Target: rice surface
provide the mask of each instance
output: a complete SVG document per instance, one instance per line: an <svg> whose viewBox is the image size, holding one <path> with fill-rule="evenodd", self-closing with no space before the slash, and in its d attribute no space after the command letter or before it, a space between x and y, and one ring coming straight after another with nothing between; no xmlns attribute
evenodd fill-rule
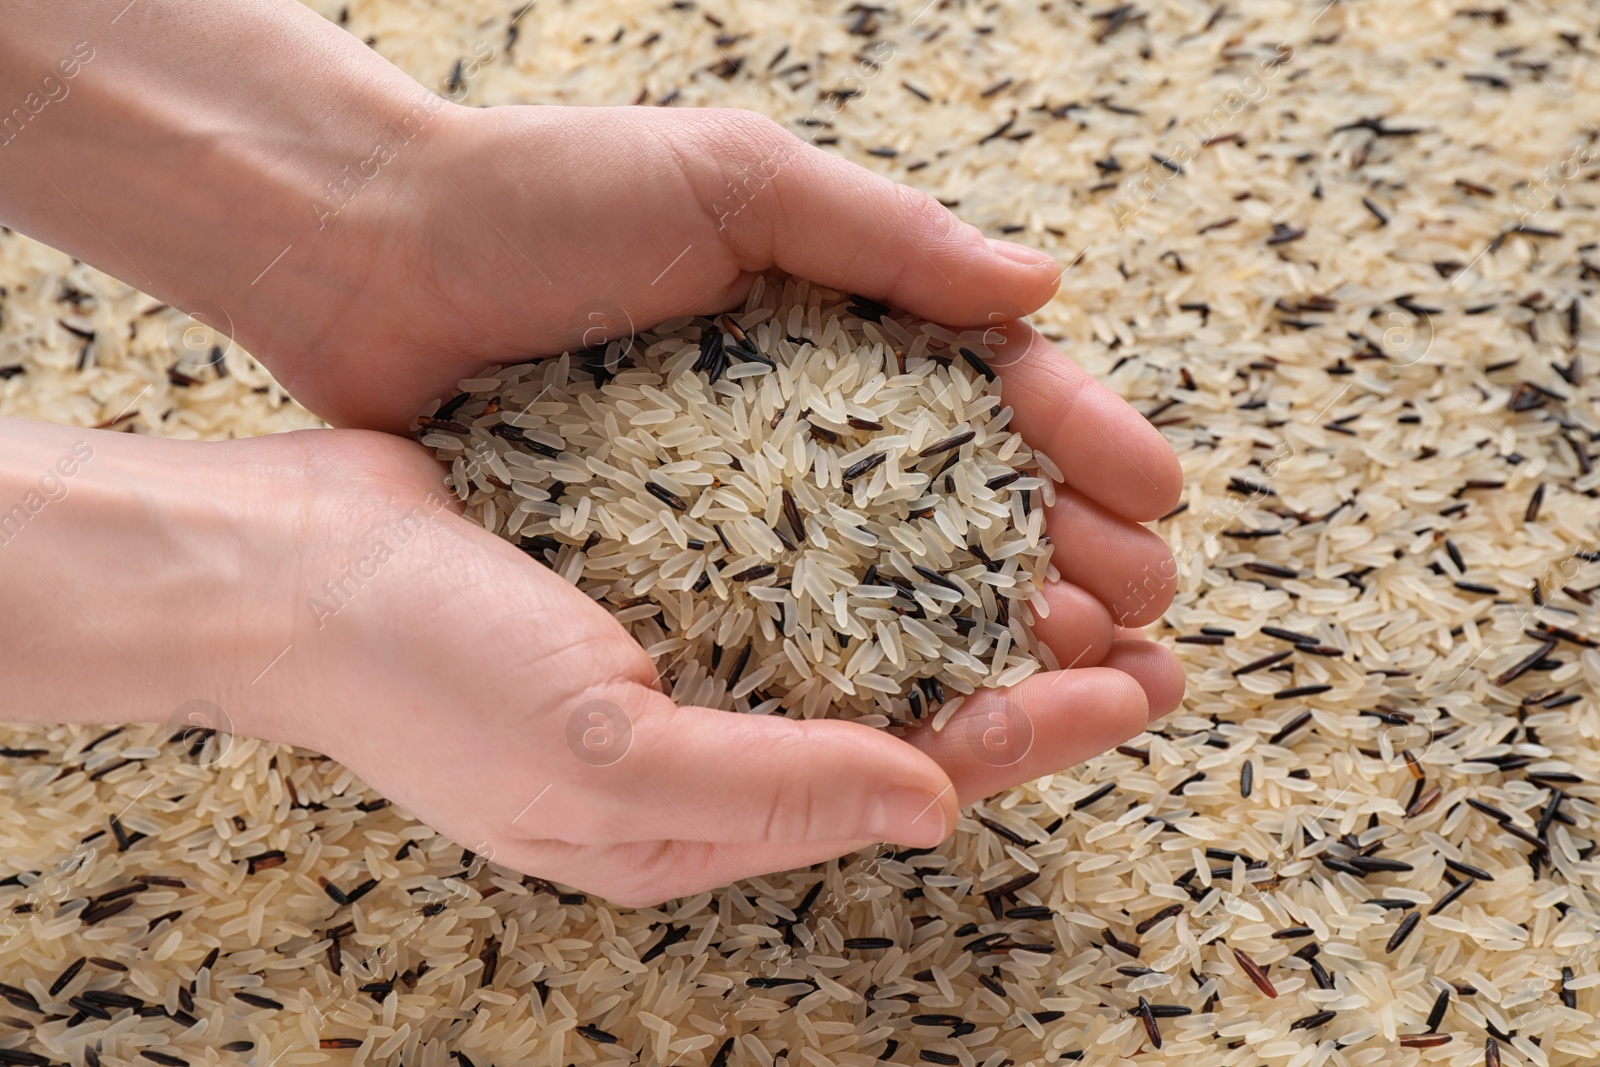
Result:
<svg viewBox="0 0 1600 1067"><path fill-rule="evenodd" d="M314 4L427 84L470 102L753 106L823 147L937 195L989 234L1048 247L1067 268L1061 293L1035 324L1166 432L1187 472L1182 509L1155 526L1176 548L1179 595L1155 634L1190 670L1186 706L1119 750L967 809L950 841L926 854L880 849L647 910L620 910L471 857L316 754L183 728L8 727L0 763L0 1050L81 1066L162 1063L145 1052L203 1064L452 1066L678 1064L688 1067L1177 1063L1224 1067L1580 1065L1599 1061L1600 648L1599 320L1600 194L1593 120L1600 94L1594 5L1576 0L1497 5L1230 0L1228 4L665 3L352 0ZM115 280L10 232L0 232L0 411L181 438L240 436L315 423L246 354Z"/></svg>

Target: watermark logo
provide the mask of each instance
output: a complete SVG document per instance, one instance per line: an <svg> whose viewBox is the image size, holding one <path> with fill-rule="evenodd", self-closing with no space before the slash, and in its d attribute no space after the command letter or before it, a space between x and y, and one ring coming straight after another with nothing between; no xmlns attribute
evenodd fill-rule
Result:
<svg viewBox="0 0 1600 1067"><path fill-rule="evenodd" d="M70 93L70 81L80 73L83 65L95 59L95 49L85 40L74 45L68 54L59 59L38 82L36 87L27 92L18 104L0 114L0 147L8 146L22 134L50 105L63 103Z"/></svg>
<svg viewBox="0 0 1600 1067"><path fill-rule="evenodd" d="M387 122L369 153L353 165L347 164L340 168L336 176L324 182L323 196L308 202L318 232L323 230L398 158L401 152L425 132L447 105L446 98L424 91L422 98L401 115Z"/></svg>
<svg viewBox="0 0 1600 1067"><path fill-rule="evenodd" d="M947 727L975 759L990 766L1003 768L1014 766L1027 757L1033 746L1035 735L1034 725L1020 697L1011 690L996 690L988 697L983 708L973 713L956 715Z"/></svg>
<svg viewBox="0 0 1600 1067"><path fill-rule="evenodd" d="M85 879L73 877L88 871L98 855L96 847L86 842L75 846L73 850L27 886L20 899L13 899L8 906L8 913L0 922L0 945L7 944L26 930L26 915L39 912L47 905L57 904L68 898Z"/></svg>
<svg viewBox="0 0 1600 1067"><path fill-rule="evenodd" d="M206 699L193 699L179 706L168 716L167 722L180 728L171 740L190 748L200 766L211 766L220 762L232 746L234 729L231 717L218 705Z"/></svg>
<svg viewBox="0 0 1600 1067"><path fill-rule="evenodd" d="M1016 332L1008 345L1007 325L1013 323L1027 324L1028 312L1015 302L999 301L986 301L973 312L971 330L983 329L981 343L986 351L978 353L992 369L999 371L1018 364L1032 353L1037 344L1037 339L1025 329ZM1029 343L1021 343L1020 339L1024 334L1029 337Z"/></svg>
<svg viewBox="0 0 1600 1067"><path fill-rule="evenodd" d="M220 306L208 300L198 299L172 307L178 314L169 317L166 335L168 346L182 362L192 365L202 365L218 362L232 350L233 324L231 318Z"/></svg>
<svg viewBox="0 0 1600 1067"><path fill-rule="evenodd" d="M11 507L0 512L0 546L7 545L20 535L23 529L49 505L66 498L70 489L70 481L94 456L94 448L86 441L79 440L38 477L35 488L29 490Z"/></svg>
<svg viewBox="0 0 1600 1067"><path fill-rule="evenodd" d="M416 538L424 526L449 506L447 499L437 492L430 492L422 505L414 506L404 514L380 526L373 532L370 544L363 554L346 565L336 577L323 583L323 598L313 597L307 599L307 606L320 631L324 629L329 620L345 610L378 574L382 568L396 557L400 550Z"/></svg>
<svg viewBox="0 0 1600 1067"><path fill-rule="evenodd" d="M563 337L574 338L574 351L593 352L604 350L610 343L617 342L619 352L626 354L637 334L635 323L628 311L616 302L601 297L586 303L571 316Z"/></svg>
<svg viewBox="0 0 1600 1067"><path fill-rule="evenodd" d="M1391 311L1380 320L1383 327L1380 343L1381 350L1391 366L1402 367L1414 365L1424 358L1431 349L1435 335L1433 319L1427 310L1416 306L1406 311Z"/></svg>
<svg viewBox="0 0 1600 1067"><path fill-rule="evenodd" d="M581 704L569 715L566 727L566 741L571 752L582 762L594 767L609 767L621 760L631 748L633 733L631 718L625 710L615 703L602 700L593 700Z"/></svg>

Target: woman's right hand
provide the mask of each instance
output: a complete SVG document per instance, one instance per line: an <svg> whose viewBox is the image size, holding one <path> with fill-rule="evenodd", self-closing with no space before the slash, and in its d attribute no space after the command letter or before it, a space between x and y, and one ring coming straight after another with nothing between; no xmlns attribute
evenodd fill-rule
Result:
<svg viewBox="0 0 1600 1067"><path fill-rule="evenodd" d="M291 601L290 653L246 697L257 702L265 733L331 754L438 831L505 866L600 894L620 904L647 905L764 873L809 865L879 841L929 847L950 835L960 806L1091 757L1143 731L1152 711L1166 712L1182 692L1163 649L1141 640L1119 640L1088 650L1070 622L1044 631L1064 663L1087 651L1105 665L1039 675L1010 690L971 699L939 735L925 729L905 741L853 722L742 715L674 704L660 691L656 669L642 649L607 612L549 569L457 513L440 482L441 466L415 443L375 433L337 430L285 435L252 445L298 452L311 480L287 577L259 595ZM1076 589L1059 582L1047 592L1062 619L1072 619Z"/></svg>
<svg viewBox="0 0 1600 1067"><path fill-rule="evenodd" d="M856 723L744 715L672 704L644 650L603 609L542 564L458 514L438 463L417 443L369 431L312 431L221 443L177 442L0 419L0 493L20 499L58 455L83 452L43 506L0 545L0 575L12 597L5 714L17 721L161 721L192 699L215 703L238 733L299 744L331 755L435 829L498 863L633 905L651 904L755 875L807 865L881 841L928 847L952 832L959 806L1090 757L1144 730L1149 714L1176 702L1169 656L1149 642L1115 640L1076 610L1081 593L1063 583L1048 590L1054 623L1041 632L1064 662L1084 654L1105 665L1035 676L1015 688L970 699L939 735L923 730L904 741Z"/></svg>

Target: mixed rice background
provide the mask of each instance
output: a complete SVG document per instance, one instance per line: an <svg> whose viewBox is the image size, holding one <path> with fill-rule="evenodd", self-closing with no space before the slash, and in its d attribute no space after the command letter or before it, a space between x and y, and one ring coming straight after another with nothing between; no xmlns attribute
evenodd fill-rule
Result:
<svg viewBox="0 0 1600 1067"><path fill-rule="evenodd" d="M316 5L430 86L467 102L752 106L863 165L930 190L989 233L1048 247L1071 267L1039 326L1159 424L1182 456L1189 482L1181 509L1158 524L1178 555L1180 594L1157 632L1191 671L1185 708L1119 751L971 809L948 844L925 854L883 850L643 911L624 910L483 864L311 753L179 728L10 728L0 754L0 1063L501 1064L1017 1064L1167 1059L1202 1064L1588 1063L1600 1056L1597 878L1600 532L1595 284L1600 279L1599 10L1585 3L1230 3L820 4L742 0L431 5L391 1ZM122 284L12 233L0 235L0 409L7 414L174 437L236 437L314 424L251 359Z"/></svg>

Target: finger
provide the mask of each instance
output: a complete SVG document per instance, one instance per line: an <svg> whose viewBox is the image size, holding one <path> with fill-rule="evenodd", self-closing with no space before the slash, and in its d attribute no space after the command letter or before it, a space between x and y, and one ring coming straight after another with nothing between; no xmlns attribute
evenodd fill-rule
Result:
<svg viewBox="0 0 1600 1067"><path fill-rule="evenodd" d="M1182 488L1182 470L1172 449L1157 429L1123 400L1066 357L1026 323L1012 322L985 331L992 355L990 363L1002 375L1004 400L1015 410L1015 425L1031 446L1047 455L1060 469L1068 485L1117 514L1136 521L1151 521L1168 513L1177 504Z"/></svg>
<svg viewBox="0 0 1600 1067"><path fill-rule="evenodd" d="M1007 242L991 241L928 194L894 182L800 140L769 121L748 111L709 112L708 149L720 159L720 184L744 184L749 196L715 220L742 270L759 271L773 266L831 287L879 299L921 316L957 326L986 324L985 309L998 305L1034 311L1048 301L1058 286L1061 270L1051 255Z"/></svg>
<svg viewBox="0 0 1600 1067"><path fill-rule="evenodd" d="M1157 534L1108 511L1075 489L1064 488L1058 492L1056 503L1047 509L1047 526L1054 549L1052 558L1063 579L1089 591L1106 605L1114 621L1123 626L1139 626L1155 620L1169 606L1176 587L1177 568L1172 554Z"/></svg>
<svg viewBox="0 0 1600 1067"><path fill-rule="evenodd" d="M1050 581L1045 584L1043 594L1049 608L1049 616L1036 616L1032 631L1049 648L1063 669L1097 666L1112 646L1114 629L1109 611L1097 597L1080 587L1064 581Z"/></svg>
<svg viewBox="0 0 1600 1067"><path fill-rule="evenodd" d="M874 842L858 840L787 845L693 841L646 841L601 848L557 842L532 842L495 855L495 861L520 871L601 896L615 905L642 909L763 875L800 869L870 847ZM840 892L848 899L859 899L859 894L870 886L864 879L845 878Z"/></svg>
<svg viewBox="0 0 1600 1067"><path fill-rule="evenodd" d="M579 810L564 812L565 829L538 835L613 843L659 840L738 842L775 845L850 839L878 840L919 847L941 842L954 826L956 807L950 782L938 765L914 748L880 730L843 720L792 720L780 715L747 715L691 706L677 707L660 694L645 693L626 705L631 737L625 755L581 778L589 801Z"/></svg>
<svg viewBox="0 0 1600 1067"><path fill-rule="evenodd" d="M1184 694L1186 681L1180 661L1169 648L1144 638L1116 640L1100 665L1123 672L1135 680L1144 692L1152 720L1169 713L1178 707Z"/></svg>
<svg viewBox="0 0 1600 1067"><path fill-rule="evenodd" d="M1143 732L1148 724L1148 704L1138 682L1121 671L1097 667L1036 675L1009 689L983 691L968 697L940 732L924 725L907 736L907 741L933 758L950 777L960 803L966 805L1000 791L1083 762Z"/></svg>

